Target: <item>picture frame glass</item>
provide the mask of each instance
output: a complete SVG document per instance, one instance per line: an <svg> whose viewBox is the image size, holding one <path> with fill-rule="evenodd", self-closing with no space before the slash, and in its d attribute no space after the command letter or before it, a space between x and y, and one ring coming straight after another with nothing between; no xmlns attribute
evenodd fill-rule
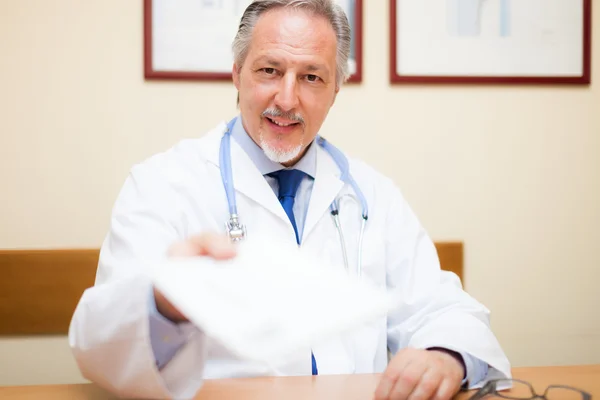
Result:
<svg viewBox="0 0 600 400"><path fill-rule="evenodd" d="M147 50L150 54L146 74L146 78L185 76L192 79L230 78L233 62L232 45L243 13L253 0L146 0L145 4L147 17L145 38ZM360 73L362 40L357 36L361 34L362 0L335 0L345 11L352 29L351 50L349 65L351 76L357 77Z"/></svg>
<svg viewBox="0 0 600 400"><path fill-rule="evenodd" d="M584 72L584 0L391 0L396 2L394 17L396 22L395 74L399 76L509 77L580 77Z"/></svg>

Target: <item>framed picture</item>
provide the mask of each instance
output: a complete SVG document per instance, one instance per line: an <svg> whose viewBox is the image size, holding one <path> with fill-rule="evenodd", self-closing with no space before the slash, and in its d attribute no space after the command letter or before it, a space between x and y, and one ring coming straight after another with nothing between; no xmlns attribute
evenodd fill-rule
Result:
<svg viewBox="0 0 600 400"><path fill-rule="evenodd" d="M523 84L589 84L591 80L591 0L390 0L390 79L392 83L500 83Z"/></svg>
<svg viewBox="0 0 600 400"><path fill-rule="evenodd" d="M232 80L231 71L233 63L231 47L243 12L253 0L144 0L144 71L146 79L203 80ZM336 0L345 11L352 28L351 55L349 61L351 76L348 82L360 82L362 78L362 28L363 0Z"/></svg>

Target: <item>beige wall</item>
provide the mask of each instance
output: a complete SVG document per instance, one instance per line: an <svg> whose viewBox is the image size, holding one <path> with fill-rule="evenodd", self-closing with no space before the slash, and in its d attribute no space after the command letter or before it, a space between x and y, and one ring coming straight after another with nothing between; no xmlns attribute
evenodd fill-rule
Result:
<svg viewBox="0 0 600 400"><path fill-rule="evenodd" d="M351 153L360 156L394 178L435 240L464 239L466 247L466 287L492 310L492 325L514 365L600 363L600 290L600 113L600 62L593 63L595 82L591 87L493 87L389 86L388 81L387 0L369 0L366 5L364 83L343 88L324 128L326 135ZM230 83L147 83L142 78L142 1L21 0L0 2L0 177L3 192L0 198L0 248L99 246L107 228L112 204L130 165L184 138L198 136L235 112L235 91ZM0 341L0 384L78 381L78 376L64 338ZM594 34L594 54L600 54L600 35ZM600 7L595 7L593 20L600 25Z"/></svg>

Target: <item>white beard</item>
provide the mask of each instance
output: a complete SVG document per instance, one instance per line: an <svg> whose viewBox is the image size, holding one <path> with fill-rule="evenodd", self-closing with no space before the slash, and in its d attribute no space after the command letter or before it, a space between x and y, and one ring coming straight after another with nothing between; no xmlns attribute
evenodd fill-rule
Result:
<svg viewBox="0 0 600 400"><path fill-rule="evenodd" d="M299 145L288 150L283 150L274 148L270 146L261 133L259 137L259 144L265 154L271 161L276 162L281 164L286 163L298 157L298 156L302 150L302 142Z"/></svg>

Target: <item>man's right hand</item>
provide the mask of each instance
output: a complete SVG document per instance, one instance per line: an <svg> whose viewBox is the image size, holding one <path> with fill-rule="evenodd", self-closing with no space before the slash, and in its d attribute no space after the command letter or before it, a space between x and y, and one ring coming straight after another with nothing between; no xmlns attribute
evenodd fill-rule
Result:
<svg viewBox="0 0 600 400"><path fill-rule="evenodd" d="M188 257L205 256L220 260L229 259L235 257L236 253L235 247L226 236L209 233L196 236L175 244L169 250L169 257ZM154 287L154 294L157 310L166 318L176 323L185 322L189 320L167 300L161 292Z"/></svg>

